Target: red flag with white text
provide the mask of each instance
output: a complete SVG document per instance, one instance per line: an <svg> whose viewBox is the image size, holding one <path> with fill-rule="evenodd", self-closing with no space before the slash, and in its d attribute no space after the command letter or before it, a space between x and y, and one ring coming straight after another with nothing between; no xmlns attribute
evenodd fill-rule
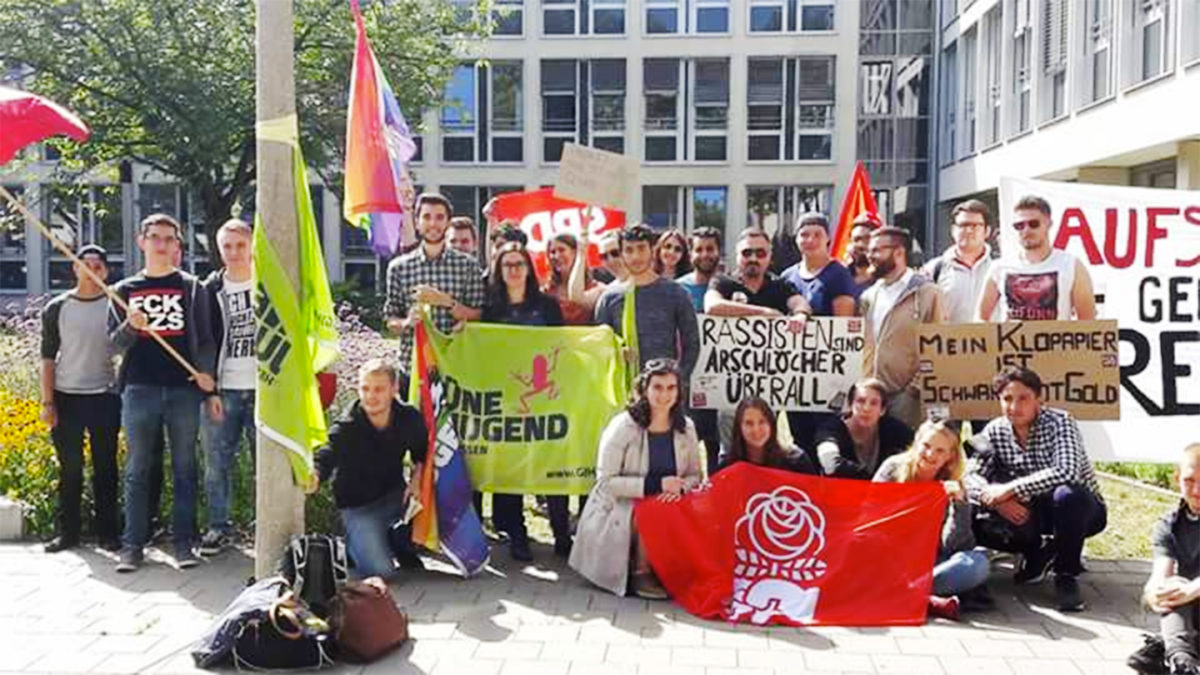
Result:
<svg viewBox="0 0 1200 675"><path fill-rule="evenodd" d="M552 187L539 190L519 193L508 193L497 196L490 217L496 221L509 220L515 222L529 237L528 249L534 262L539 279L546 280L548 273L547 247L552 237L565 232L580 237L586 225L589 234L588 267L598 267L601 262L597 242L604 233L624 228L626 214L622 211L587 205L583 203L554 196Z"/></svg>
<svg viewBox="0 0 1200 675"><path fill-rule="evenodd" d="M924 623L947 498L940 482L896 484L807 476L741 462L718 473L707 487L671 504L648 498L636 507L637 528L654 570L674 601L698 617L764 625L901 625Z"/></svg>

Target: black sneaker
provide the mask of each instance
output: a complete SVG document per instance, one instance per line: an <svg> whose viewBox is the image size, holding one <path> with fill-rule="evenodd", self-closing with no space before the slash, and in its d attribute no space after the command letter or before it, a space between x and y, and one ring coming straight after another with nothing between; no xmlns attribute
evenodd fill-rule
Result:
<svg viewBox="0 0 1200 675"><path fill-rule="evenodd" d="M181 570L191 569L199 565L200 561L193 551L190 545L175 548L175 557L176 567Z"/></svg>
<svg viewBox="0 0 1200 675"><path fill-rule="evenodd" d="M513 559L520 562L530 562L534 559L529 546L528 540L522 540L512 539L509 544L510 554Z"/></svg>
<svg viewBox="0 0 1200 675"><path fill-rule="evenodd" d="M1054 561L1054 555L1044 543L1035 553L1023 555L1014 576L1014 583L1019 585L1026 584L1037 584L1043 582L1046 578L1051 565Z"/></svg>
<svg viewBox="0 0 1200 675"><path fill-rule="evenodd" d="M130 573L138 570L142 564L144 559L144 555L142 549L127 548L122 549L120 553L119 561L116 567L117 573Z"/></svg>
<svg viewBox="0 0 1200 675"><path fill-rule="evenodd" d="M221 553L224 549L230 545L231 541L229 536L217 530L209 530L203 537L198 547L198 554L206 557L215 556Z"/></svg>
<svg viewBox="0 0 1200 675"><path fill-rule="evenodd" d="M1054 592L1057 609L1064 612L1078 612L1084 610L1086 605L1082 597L1079 585L1075 575L1055 575Z"/></svg>
<svg viewBox="0 0 1200 675"><path fill-rule="evenodd" d="M78 538L65 536L57 536L44 544L44 553L55 553L68 550L76 547L80 544Z"/></svg>
<svg viewBox="0 0 1200 675"><path fill-rule="evenodd" d="M1167 675L1169 671L1165 661L1165 646L1161 636L1154 634L1143 634L1144 645L1129 656L1126 662L1128 667L1139 673L1146 675Z"/></svg>

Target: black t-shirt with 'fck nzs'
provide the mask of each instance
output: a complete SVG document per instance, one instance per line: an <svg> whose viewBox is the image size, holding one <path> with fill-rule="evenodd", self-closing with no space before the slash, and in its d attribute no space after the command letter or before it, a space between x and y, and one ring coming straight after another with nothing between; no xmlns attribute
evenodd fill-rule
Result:
<svg viewBox="0 0 1200 675"><path fill-rule="evenodd" d="M149 328L153 329L184 357L191 360L187 336L189 315L188 308L189 298L182 275L177 271L162 277L135 277L121 284L121 290L131 308L139 310L147 315ZM163 386L190 386L189 376L185 369L173 358L146 331L138 331L137 340L126 353L125 380L127 384L139 384Z"/></svg>

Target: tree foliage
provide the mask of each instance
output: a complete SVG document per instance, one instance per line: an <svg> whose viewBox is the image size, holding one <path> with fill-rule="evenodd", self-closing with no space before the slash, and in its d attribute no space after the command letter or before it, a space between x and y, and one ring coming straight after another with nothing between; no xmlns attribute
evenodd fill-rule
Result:
<svg viewBox="0 0 1200 675"><path fill-rule="evenodd" d="M230 215L232 204L249 196L255 176L255 4L247 0L0 0L0 62L31 71L23 86L72 108L94 131L89 143L58 143L65 165L83 170L125 159L135 160L173 176L193 192L200 218L211 231ZM367 29L380 62L412 127L419 127L421 111L440 102L444 86L468 44L487 35L490 2L481 0L473 12L447 0L362 1ZM348 0L295 0L295 68L297 105L304 156L328 184L340 191L344 147L346 106L355 34Z"/></svg>

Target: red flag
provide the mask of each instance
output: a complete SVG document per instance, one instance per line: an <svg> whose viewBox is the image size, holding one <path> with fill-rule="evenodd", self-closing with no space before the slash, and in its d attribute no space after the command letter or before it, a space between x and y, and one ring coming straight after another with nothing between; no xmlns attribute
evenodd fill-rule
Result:
<svg viewBox="0 0 1200 675"><path fill-rule="evenodd" d="M25 91L0 86L0 137L0 166L14 157L16 153L26 146L54 135L65 135L79 142L86 141L90 133L88 127L73 113L50 100Z"/></svg>
<svg viewBox="0 0 1200 675"><path fill-rule="evenodd" d="M837 226L833 236L831 248L831 257L836 260L843 260L850 240L850 232L854 219L864 213L875 214L878 220L878 208L871 189L868 175L862 161L858 161L856 165L849 185L843 199L839 213Z"/></svg>
<svg viewBox="0 0 1200 675"><path fill-rule="evenodd" d="M609 231L622 229L625 223L625 215L623 211L588 206L584 203L553 196L553 187L539 190L520 193L507 193L496 197L490 217L498 221L509 220L515 222L529 237L528 249L533 259L538 277L545 281L549 273L547 254L548 243L555 235L565 232L580 236L586 220L591 243L588 248L588 263L591 268L601 264L597 243L601 235Z"/></svg>
<svg viewBox="0 0 1200 675"><path fill-rule="evenodd" d="M766 625L901 625L924 623L947 498L940 483L896 484L815 477L759 467L742 462L715 475L710 486L673 503L645 499L635 510L637 529L658 577L676 602L698 617Z"/></svg>

